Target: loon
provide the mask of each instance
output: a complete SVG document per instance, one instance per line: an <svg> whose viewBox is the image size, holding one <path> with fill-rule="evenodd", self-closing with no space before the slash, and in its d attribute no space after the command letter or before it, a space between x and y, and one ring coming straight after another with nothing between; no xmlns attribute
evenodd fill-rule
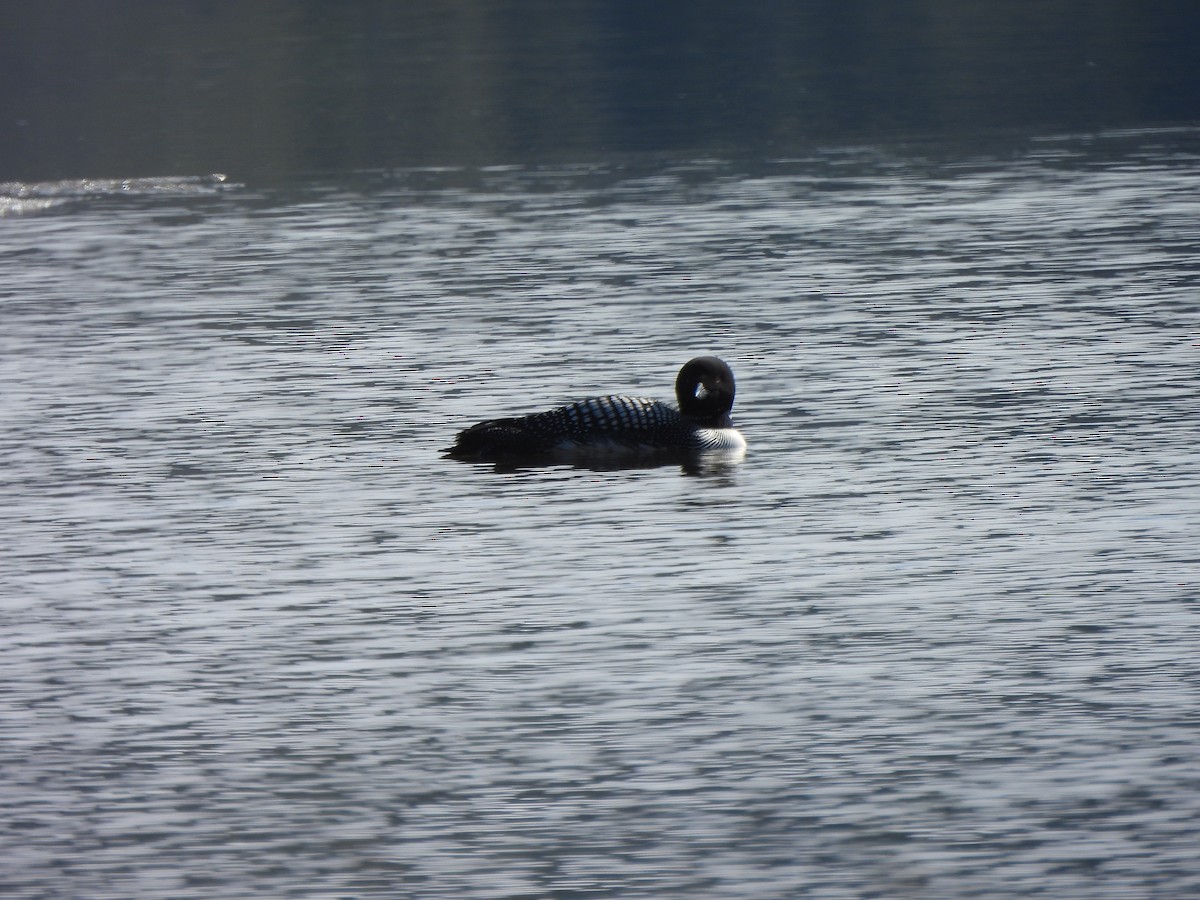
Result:
<svg viewBox="0 0 1200 900"><path fill-rule="evenodd" d="M449 457L464 460L496 460L539 457L566 458L705 453L709 451L742 452L746 447L744 436L732 426L730 414L735 394L735 382L730 366L715 356L701 356L688 361L679 372L675 384L678 408L656 400L618 395L591 398L544 412L524 416L486 420L458 433L455 445L444 451Z"/></svg>

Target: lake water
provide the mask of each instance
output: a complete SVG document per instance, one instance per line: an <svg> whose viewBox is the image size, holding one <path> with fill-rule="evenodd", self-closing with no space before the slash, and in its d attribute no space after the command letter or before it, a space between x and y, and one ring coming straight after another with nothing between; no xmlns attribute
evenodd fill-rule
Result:
<svg viewBox="0 0 1200 900"><path fill-rule="evenodd" d="M4 328L0 336L0 718L0 885L8 897L1092 897L1200 896L1200 807L1200 139L1185 131L1042 138L1016 152L978 155L941 148L845 149L771 161L633 159L608 165L404 170L302 179L268 190L210 177L5 185L0 231ZM438 451L471 422L613 391L669 398L678 366L703 352L725 357L739 378L734 418L751 445L740 466L497 469L443 460Z"/></svg>

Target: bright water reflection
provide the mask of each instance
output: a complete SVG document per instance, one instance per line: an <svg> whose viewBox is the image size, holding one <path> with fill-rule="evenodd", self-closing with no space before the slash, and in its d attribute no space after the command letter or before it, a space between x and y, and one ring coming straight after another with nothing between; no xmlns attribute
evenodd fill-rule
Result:
<svg viewBox="0 0 1200 900"><path fill-rule="evenodd" d="M143 196L84 197L59 211L0 219L5 327L0 339L4 550L0 551L4 885L8 896L894 896L1184 896L1200 892L1197 861L1200 634L1196 618L1200 461L1196 386L1200 220L1195 149L1187 135L1041 144L1013 161L930 161L851 152L751 168L715 162L622 169L415 172L299 186L285 195L220 184ZM463 423L614 390L667 398L681 361L708 351L730 360L740 383L735 419L752 444L744 464L691 479L674 467L611 471L551 467L502 473L440 460L437 451Z"/></svg>

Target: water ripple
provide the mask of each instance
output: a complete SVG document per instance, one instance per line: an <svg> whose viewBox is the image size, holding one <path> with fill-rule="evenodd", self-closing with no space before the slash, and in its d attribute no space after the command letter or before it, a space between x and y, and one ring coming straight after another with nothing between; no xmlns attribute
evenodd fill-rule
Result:
<svg viewBox="0 0 1200 900"><path fill-rule="evenodd" d="M717 161L644 166L390 172L265 192L192 183L125 203L78 203L4 224L6 330L0 337L2 683L6 890L10 896L524 896L1186 896L1200 889L1195 859L1198 516L1196 154L1076 143L1064 137L1010 161L913 159L851 150L752 167ZM463 423L616 390L669 398L679 363L705 351L730 359L740 382L735 418L752 445L745 464L691 478L677 466L609 471L554 466L506 471L444 463L436 452Z"/></svg>

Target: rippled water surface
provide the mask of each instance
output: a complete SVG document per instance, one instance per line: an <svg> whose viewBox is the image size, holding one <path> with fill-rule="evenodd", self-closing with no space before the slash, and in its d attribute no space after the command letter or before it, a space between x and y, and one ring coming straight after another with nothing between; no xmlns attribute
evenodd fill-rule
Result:
<svg viewBox="0 0 1200 900"><path fill-rule="evenodd" d="M0 717L0 838L5 896L50 897L1179 897L1200 895L1200 395L1200 157L1191 134L1045 140L1008 159L851 150L751 166L717 161L582 168L413 171L312 181L268 192L217 178L3 187L0 353ZM668 398L679 364L710 351L730 361L739 380L735 419L751 443L744 463L701 471L551 467L504 471L439 458L455 431L476 420L616 391Z"/></svg>

